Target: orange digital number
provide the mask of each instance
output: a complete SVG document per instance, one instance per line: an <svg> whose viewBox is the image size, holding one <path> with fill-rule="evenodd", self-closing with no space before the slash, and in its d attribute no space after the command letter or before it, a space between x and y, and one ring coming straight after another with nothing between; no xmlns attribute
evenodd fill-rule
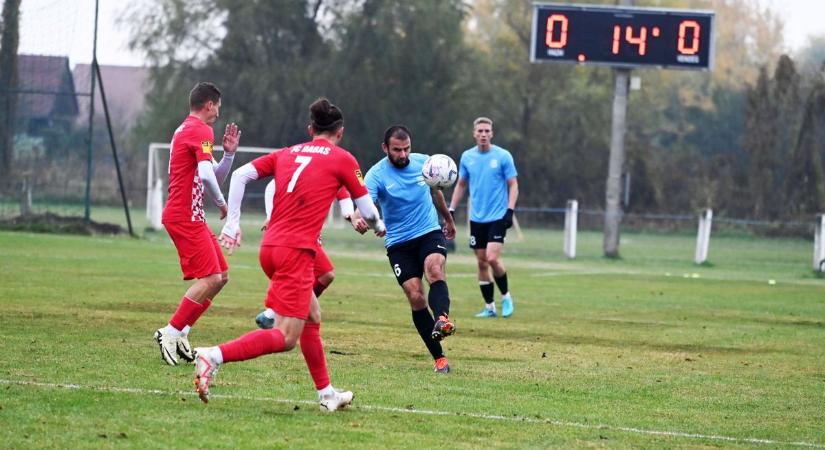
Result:
<svg viewBox="0 0 825 450"><path fill-rule="evenodd" d="M559 49L566 47L568 36L568 19L565 15L559 14L554 14L548 17L547 21L546 44L548 48ZM554 32L557 23L559 23L561 28L560 31L560 35L558 39L554 39Z"/></svg>
<svg viewBox="0 0 825 450"><path fill-rule="evenodd" d="M678 35L678 45L677 47L680 54L687 55L694 55L698 53L700 46L700 26L698 22L691 20L687 20L680 23ZM690 46L686 46L687 29L692 29L693 34Z"/></svg>

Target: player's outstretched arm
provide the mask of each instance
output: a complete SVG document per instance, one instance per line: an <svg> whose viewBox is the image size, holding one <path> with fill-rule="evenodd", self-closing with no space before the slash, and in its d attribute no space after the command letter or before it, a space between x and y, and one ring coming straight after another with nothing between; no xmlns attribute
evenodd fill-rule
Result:
<svg viewBox="0 0 825 450"><path fill-rule="evenodd" d="M217 207L220 209L221 213L220 219L225 219L227 212L227 208L225 199L221 191L213 169L212 162L208 160L205 160L198 163L198 175L207 191Z"/></svg>
<svg viewBox="0 0 825 450"><path fill-rule="evenodd" d="M231 169L236 151L239 143L241 132L235 123L231 123L226 126L225 135L224 133L222 144L224 152L220 162L216 164L213 160L213 165L215 176L219 185L223 184Z"/></svg>
<svg viewBox="0 0 825 450"><path fill-rule="evenodd" d="M222 230L220 238L221 245L228 250L230 255L241 243L240 219L241 213L241 206L245 190L246 183L258 179L258 173L255 167L249 162L235 171L232 175L230 184L228 210L228 218Z"/></svg>
<svg viewBox="0 0 825 450"><path fill-rule="evenodd" d="M451 215L453 215L456 208L462 199L465 192L467 188L467 181L463 178L459 178L454 189L452 198L448 209Z"/></svg>
<svg viewBox="0 0 825 450"><path fill-rule="evenodd" d="M354 200L355 204L360 212L361 216L374 231L377 236L382 237L386 234L386 228L382 219L369 194L367 194Z"/></svg>
<svg viewBox="0 0 825 450"><path fill-rule="evenodd" d="M431 195L436 209L445 221L443 229L444 235L448 240L452 240L455 238L456 230L453 216L447 206L442 190L437 188L431 188Z"/></svg>
<svg viewBox="0 0 825 450"><path fill-rule="evenodd" d="M342 216L350 223L354 230L360 234L364 234L369 228L368 224L362 219L360 214L355 210L353 201L350 197L346 197L339 200Z"/></svg>

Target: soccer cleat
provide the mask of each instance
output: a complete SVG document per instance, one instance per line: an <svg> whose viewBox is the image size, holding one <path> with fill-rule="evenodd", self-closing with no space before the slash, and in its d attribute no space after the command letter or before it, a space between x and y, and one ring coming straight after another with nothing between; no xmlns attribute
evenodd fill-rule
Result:
<svg viewBox="0 0 825 450"><path fill-rule="evenodd" d="M209 391L209 384L216 375L220 365L210 358L210 352L208 348L196 348L195 351L196 358L195 363L195 378L193 382L199 397L203 403L208 403Z"/></svg>
<svg viewBox="0 0 825 450"><path fill-rule="evenodd" d="M455 333L455 326L450 320L447 315L440 315L435 323L434 328L431 335L432 339L436 341L440 341L449 336Z"/></svg>
<svg viewBox="0 0 825 450"><path fill-rule="evenodd" d="M265 316L263 311L256 316L255 321L258 327L262 329L272 329L274 326L275 320L269 318Z"/></svg>
<svg viewBox="0 0 825 450"><path fill-rule="evenodd" d="M496 310L491 310L486 308L479 313L475 315L475 317L480 318L495 318L497 315L495 311Z"/></svg>
<svg viewBox="0 0 825 450"><path fill-rule="evenodd" d="M177 339L164 332L164 329L158 329L155 334L155 339L159 346L162 359L168 364L174 366L178 364L178 361L176 356L177 350Z"/></svg>
<svg viewBox="0 0 825 450"><path fill-rule="evenodd" d="M449 362L446 357L441 357L436 360L434 366L434 372L439 373L446 374L450 372Z"/></svg>
<svg viewBox="0 0 825 450"><path fill-rule="evenodd" d="M330 395L321 396L319 403L320 403L320 410L328 412L333 412L339 409L345 408L351 404L354 397L353 393L349 391L339 391L334 388L334 393Z"/></svg>
<svg viewBox="0 0 825 450"><path fill-rule="evenodd" d="M181 335L178 339L176 345L177 355L181 357L184 361L190 362L194 361L195 355L194 355L190 344L188 340L188 335Z"/></svg>
<svg viewBox="0 0 825 450"><path fill-rule="evenodd" d="M513 305L513 301L511 296L509 293L502 298L502 318L506 318L510 317L513 313L514 308Z"/></svg>

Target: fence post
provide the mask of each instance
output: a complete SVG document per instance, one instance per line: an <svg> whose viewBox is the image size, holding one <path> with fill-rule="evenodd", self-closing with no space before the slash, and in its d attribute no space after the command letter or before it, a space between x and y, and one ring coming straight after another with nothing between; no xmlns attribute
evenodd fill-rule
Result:
<svg viewBox="0 0 825 450"><path fill-rule="evenodd" d="M564 245L564 252L568 259L574 259L576 255L577 220L578 208L578 204L577 200L568 200L566 205L565 218Z"/></svg>
<svg viewBox="0 0 825 450"><path fill-rule="evenodd" d="M823 242L823 238L825 238L825 214L818 214L816 217L814 249L813 262L813 270L820 273L825 270L825 242Z"/></svg>
<svg viewBox="0 0 825 450"><path fill-rule="evenodd" d="M699 218L696 248L694 262L698 265L705 263L707 261L712 224L712 218L713 216L712 209L709 208L702 211Z"/></svg>

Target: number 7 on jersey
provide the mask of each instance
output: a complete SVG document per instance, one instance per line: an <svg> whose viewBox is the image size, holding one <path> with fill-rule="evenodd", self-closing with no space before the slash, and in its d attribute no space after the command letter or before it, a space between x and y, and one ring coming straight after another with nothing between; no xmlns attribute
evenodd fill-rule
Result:
<svg viewBox="0 0 825 450"><path fill-rule="evenodd" d="M292 192L297 181L299 177L302 172L312 160L312 157L304 156L300 155L296 157L295 161L299 166L294 173L287 188L287 193Z"/></svg>

